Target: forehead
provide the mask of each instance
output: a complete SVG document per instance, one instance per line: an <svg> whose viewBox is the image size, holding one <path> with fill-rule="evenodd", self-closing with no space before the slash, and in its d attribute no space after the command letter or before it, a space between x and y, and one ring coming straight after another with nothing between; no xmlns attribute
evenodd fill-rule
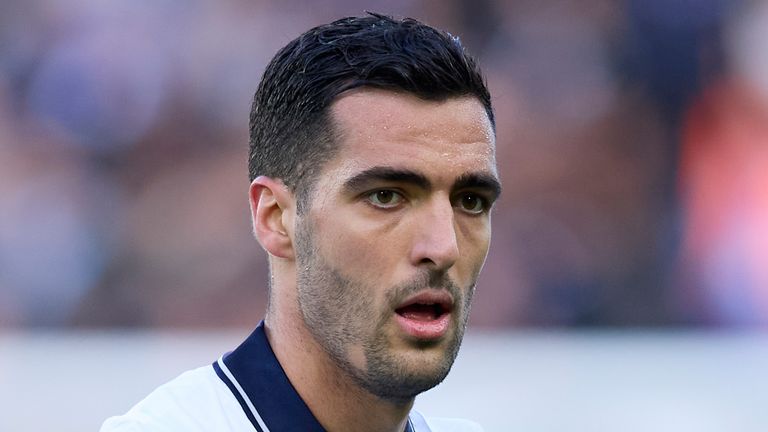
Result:
<svg viewBox="0 0 768 432"><path fill-rule="evenodd" d="M482 104L477 98L471 96L452 98L440 101L426 101L413 95L375 89L361 89L345 95L331 105L331 115L339 140L340 147L336 157L329 165L334 168L354 171L379 166L412 169L434 177L446 176L452 178L466 172L478 171L496 174L495 157L495 137L490 121Z"/></svg>

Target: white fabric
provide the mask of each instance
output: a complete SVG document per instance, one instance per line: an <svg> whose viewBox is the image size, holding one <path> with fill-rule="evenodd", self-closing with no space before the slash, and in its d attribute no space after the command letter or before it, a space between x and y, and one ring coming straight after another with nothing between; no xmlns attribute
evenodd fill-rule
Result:
<svg viewBox="0 0 768 432"><path fill-rule="evenodd" d="M410 414L410 416L416 432L483 432L482 427L478 424L464 419L446 418L425 418L417 411L413 410Z"/></svg>
<svg viewBox="0 0 768 432"><path fill-rule="evenodd" d="M217 375L212 366L206 366L186 372L175 379L161 386L123 415L109 418L102 426L99 432L251 432L255 430L230 390ZM412 411L410 417L416 432L482 432L482 428L475 423L458 419L425 418L418 412Z"/></svg>
<svg viewBox="0 0 768 432"><path fill-rule="evenodd" d="M216 374L211 365L186 372L158 388L123 415L107 419L102 426L100 432L173 432L254 431L254 428L244 413L242 408L229 389Z"/></svg>

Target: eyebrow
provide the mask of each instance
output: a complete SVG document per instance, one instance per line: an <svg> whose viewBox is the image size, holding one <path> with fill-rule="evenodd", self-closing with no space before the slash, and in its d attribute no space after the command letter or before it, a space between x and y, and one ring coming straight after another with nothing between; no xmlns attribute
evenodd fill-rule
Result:
<svg viewBox="0 0 768 432"><path fill-rule="evenodd" d="M411 184L423 189L428 190L433 186L427 177L417 172L411 170L380 166L368 169L361 172L348 179L344 183L345 189L353 192L364 188L371 183L383 181ZM497 199L501 192L502 188L498 179L492 174L484 172L468 172L459 176L454 182L452 186L452 190L470 189L483 189L489 191L491 200Z"/></svg>
<svg viewBox="0 0 768 432"><path fill-rule="evenodd" d="M423 189L431 189L431 183L424 175L410 170L401 169L397 169L389 167L374 167L363 171L346 180L344 184L345 188L351 191L358 190L365 187L367 184L378 181L384 181L413 184Z"/></svg>

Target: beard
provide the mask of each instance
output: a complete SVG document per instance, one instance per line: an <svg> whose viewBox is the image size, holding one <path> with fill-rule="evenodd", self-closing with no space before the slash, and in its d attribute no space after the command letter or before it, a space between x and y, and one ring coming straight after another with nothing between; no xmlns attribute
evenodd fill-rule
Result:
<svg viewBox="0 0 768 432"><path fill-rule="evenodd" d="M306 328L339 369L360 387L379 398L397 403L406 403L419 394L434 387L444 380L451 368L458 353L466 325L475 284L474 279L465 293L442 271L424 271L405 283L387 290L384 303L378 306L375 301L377 288L347 277L327 263L313 240L310 223L306 220L298 222L296 236L298 305ZM395 308L408 297L427 288L439 288L448 290L455 302L451 318L453 327L446 340L413 342L408 348L408 355L396 352L387 335L387 325L392 322ZM361 367L354 365L351 360L352 348L362 348L365 364ZM422 361L418 355L433 356L434 351L438 357L433 361Z"/></svg>

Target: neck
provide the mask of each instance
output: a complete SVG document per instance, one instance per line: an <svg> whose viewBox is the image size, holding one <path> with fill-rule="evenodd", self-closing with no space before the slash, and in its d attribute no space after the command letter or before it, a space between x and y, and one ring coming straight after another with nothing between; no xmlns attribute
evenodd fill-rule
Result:
<svg viewBox="0 0 768 432"><path fill-rule="evenodd" d="M413 399L399 403L384 400L359 387L346 371L342 370L318 344L305 326L299 312L293 308L286 308L277 312L282 305L274 304L275 308L270 311L265 319L265 329L267 337L278 360L292 384L320 424L329 432L351 430L377 432L404 432L410 410L413 404ZM294 309L294 313L290 313L287 309Z"/></svg>

